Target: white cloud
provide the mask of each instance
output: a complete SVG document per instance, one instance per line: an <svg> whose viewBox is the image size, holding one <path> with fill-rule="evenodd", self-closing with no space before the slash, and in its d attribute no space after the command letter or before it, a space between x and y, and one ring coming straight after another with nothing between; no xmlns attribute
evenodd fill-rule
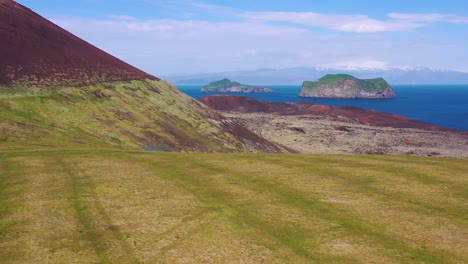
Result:
<svg viewBox="0 0 468 264"><path fill-rule="evenodd" d="M432 13L428 14L414 14L394 13L390 13L389 12L388 17L395 19L401 20L405 20L417 22L428 23L432 23L441 22L459 24L464 24L468 23L468 17L458 16L457 15L445 14Z"/></svg>
<svg viewBox="0 0 468 264"><path fill-rule="evenodd" d="M376 60L355 60L353 61L343 61L332 63L321 65L321 67L328 68L339 69L348 70L369 69L376 69L385 70L391 68L388 62L384 61Z"/></svg>
<svg viewBox="0 0 468 264"><path fill-rule="evenodd" d="M115 20L126 21L137 21L138 19L132 16L122 15L112 15L109 17Z"/></svg>
<svg viewBox="0 0 468 264"><path fill-rule="evenodd" d="M133 21L116 19L101 20L77 18L61 18L52 20L64 28L104 50L124 60L153 74L202 71L233 70L246 68L253 69L267 65L271 65L275 67L284 67L295 66L297 58L301 57L305 50L310 54L315 46L309 44L317 42L321 37L305 29L288 26L277 26L260 23L242 22L228 22L216 23L204 21L156 20Z"/></svg>
<svg viewBox="0 0 468 264"><path fill-rule="evenodd" d="M408 21L383 21L372 19L364 15L341 15L325 14L305 12L247 12L240 15L245 18L267 22L286 22L301 25L321 27L339 31L362 33L366 33L390 31L407 31L424 25Z"/></svg>
<svg viewBox="0 0 468 264"><path fill-rule="evenodd" d="M196 34L198 36L220 33L233 33L248 36L285 36L303 33L309 30L288 26L276 26L260 23L238 22L209 22L205 21L163 20L147 20L141 21L120 16L112 16L113 19L109 20L74 18L59 18L53 19L53 22L68 28L86 31L86 26L90 26L89 31L104 30L116 31L121 33L144 32L155 34L165 37L175 37L179 38Z"/></svg>
<svg viewBox="0 0 468 264"><path fill-rule="evenodd" d="M318 66L351 68L372 68L382 69L395 65L424 65L429 67L457 69L466 68L466 60L462 60L460 54L468 54L468 46L463 44L447 47L436 44L419 46L415 39L395 40L393 35L379 34L374 32L409 30L428 25L428 18L417 17L393 18L388 21L375 20L363 15L330 15L314 13L268 12L242 12L241 19L228 22L213 22L202 20L155 19L143 20L126 16L112 16L107 19L57 18L52 20L71 32L118 57L155 75L197 72L213 72L262 68L284 68L300 66ZM322 34L312 30L309 26L328 28L334 31ZM359 32L359 34L341 34L340 31ZM286 22L281 24L268 22Z"/></svg>
<svg viewBox="0 0 468 264"><path fill-rule="evenodd" d="M425 27L432 23L442 22L451 23L468 23L468 17L464 17L460 16L443 14L413 14L391 13L387 16L391 19L383 20L372 19L365 15L345 15L325 14L309 12L247 12L240 14L241 17L254 20L266 22L285 22L299 25L320 27L339 31L359 33L388 32L386 31L409 31L421 27Z"/></svg>

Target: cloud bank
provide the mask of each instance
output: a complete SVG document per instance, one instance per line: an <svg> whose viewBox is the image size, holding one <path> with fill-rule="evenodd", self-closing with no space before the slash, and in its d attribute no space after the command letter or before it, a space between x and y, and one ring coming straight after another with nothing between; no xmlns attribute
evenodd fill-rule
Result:
<svg viewBox="0 0 468 264"><path fill-rule="evenodd" d="M104 19L73 18L65 17L52 19L54 22L86 40L120 58L157 76L161 75L201 72L213 72L262 68L283 68L300 66L345 67L352 68L358 67L382 69L397 66L423 66L458 70L466 69L466 65L468 50L468 46L462 43L439 43L445 37L434 34L429 38L415 37L415 32L438 23L462 25L468 24L468 17L446 14L417 14L389 13L385 19L375 19L365 15L342 15L305 12L250 12L224 7L197 4L196 8L211 12L215 10L225 15L227 19L212 21L205 19L140 19L123 14L111 15Z"/></svg>
<svg viewBox="0 0 468 264"><path fill-rule="evenodd" d="M388 13L388 20L382 20L372 19L365 15L342 15L326 14L306 12L247 12L239 15L247 19L256 20L267 22L286 22L299 25L319 27L339 31L359 33L370 33L396 31L410 31L417 28L428 26L433 23L443 22L447 23L464 24L468 23L468 17L464 17L460 16L443 14L412 14Z"/></svg>

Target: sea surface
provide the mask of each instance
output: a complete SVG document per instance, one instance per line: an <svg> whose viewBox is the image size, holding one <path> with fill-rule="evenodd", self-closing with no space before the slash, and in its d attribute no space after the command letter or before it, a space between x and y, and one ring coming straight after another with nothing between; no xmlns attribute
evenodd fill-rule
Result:
<svg viewBox="0 0 468 264"><path fill-rule="evenodd" d="M392 85L398 98L392 99L326 99L304 98L297 96L301 89L301 85L285 85L283 86L266 86L275 90L275 93L251 93L247 94L233 93L222 93L237 96L248 96L260 100L275 102L298 102L305 101L313 103L334 106L355 106L371 110L376 110L389 113L402 115L414 119L446 127L468 131L468 85ZM177 86L179 90L194 98L198 99L205 96L217 94L217 93L200 92L201 86Z"/></svg>

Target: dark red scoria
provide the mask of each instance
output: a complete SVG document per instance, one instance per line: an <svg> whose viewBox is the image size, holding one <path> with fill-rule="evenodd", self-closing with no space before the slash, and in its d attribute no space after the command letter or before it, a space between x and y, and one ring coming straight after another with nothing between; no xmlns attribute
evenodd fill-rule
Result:
<svg viewBox="0 0 468 264"><path fill-rule="evenodd" d="M408 128L415 128L429 130L453 130L447 128L411 119L398 115L381 112L374 110L366 110L358 107L346 106L331 106L319 105L306 102L295 103L272 102L257 100L249 97L221 95L203 97L199 100L210 107L216 110L239 112L245 113L256 112L270 113L278 115L325 115L337 118L345 118L352 121L367 125L381 127Z"/></svg>
<svg viewBox="0 0 468 264"><path fill-rule="evenodd" d="M11 0L0 0L0 86L19 84L27 86L45 86L49 87L70 86L82 86L101 82L138 80L149 79L158 80L158 79L112 56L77 37L18 3Z"/></svg>

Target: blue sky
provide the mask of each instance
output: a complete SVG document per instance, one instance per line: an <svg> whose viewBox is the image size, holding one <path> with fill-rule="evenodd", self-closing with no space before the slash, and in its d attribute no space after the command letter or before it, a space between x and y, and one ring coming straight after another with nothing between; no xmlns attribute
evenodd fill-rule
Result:
<svg viewBox="0 0 468 264"><path fill-rule="evenodd" d="M435 69L448 69L468 72L468 0L398 0L386 1L364 0L326 0L253 1L239 0L235 1L193 0L77 0L73 1L53 0L44 1L30 0L17 0L23 4L89 42L110 53L156 76L203 72L214 72L263 68L314 67L343 68L394 68L427 67Z"/></svg>

